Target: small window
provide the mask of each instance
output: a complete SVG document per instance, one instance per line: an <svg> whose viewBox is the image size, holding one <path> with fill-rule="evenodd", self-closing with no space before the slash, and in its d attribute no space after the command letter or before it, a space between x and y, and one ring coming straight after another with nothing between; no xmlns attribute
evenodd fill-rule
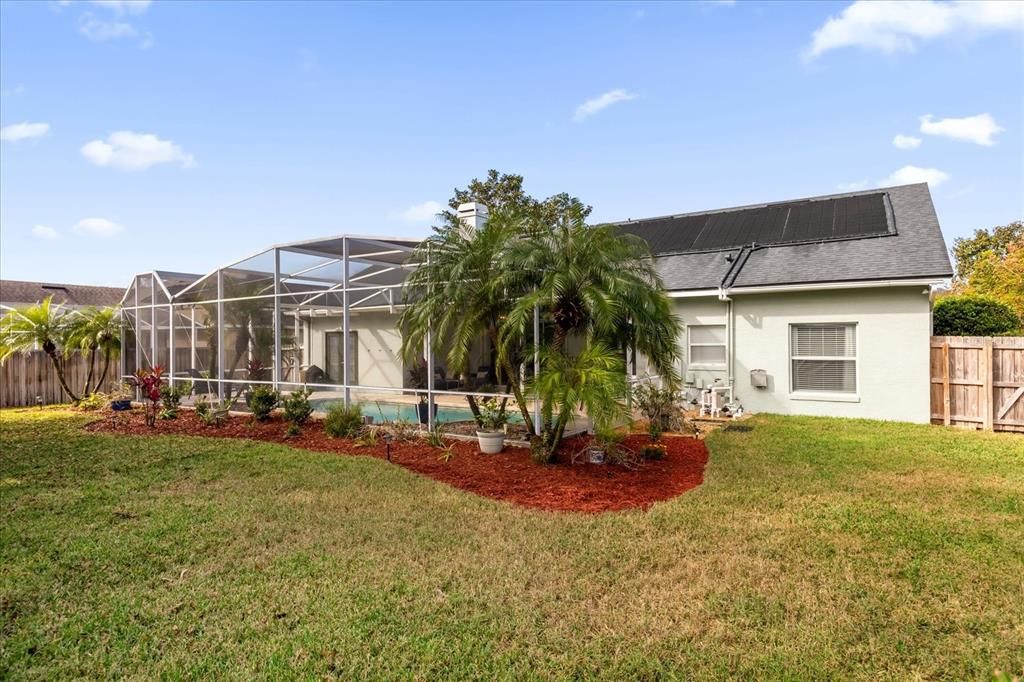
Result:
<svg viewBox="0 0 1024 682"><path fill-rule="evenodd" d="M813 392L843 394L855 394L857 390L856 324L808 324L804 325L791 325L791 386L793 392Z"/></svg>
<svg viewBox="0 0 1024 682"><path fill-rule="evenodd" d="M688 329L688 358L690 367L724 369L726 365L726 325L690 325Z"/></svg>

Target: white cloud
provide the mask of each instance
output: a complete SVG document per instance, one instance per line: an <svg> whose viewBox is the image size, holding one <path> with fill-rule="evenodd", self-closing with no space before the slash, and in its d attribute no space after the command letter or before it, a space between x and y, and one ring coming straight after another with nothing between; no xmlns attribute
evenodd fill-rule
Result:
<svg viewBox="0 0 1024 682"><path fill-rule="evenodd" d="M90 0L91 4L109 9L113 11L118 15L127 14L137 15L145 12L151 4L151 0Z"/></svg>
<svg viewBox="0 0 1024 682"><path fill-rule="evenodd" d="M399 218L405 221L412 222L421 222L431 220L445 208L438 202L429 200L419 204L411 206L398 214Z"/></svg>
<svg viewBox="0 0 1024 682"><path fill-rule="evenodd" d="M184 168L192 168L195 164L194 157L172 141L163 140L152 134L145 134L128 131L119 131L111 134L106 140L92 140L81 148L82 155L96 165L103 167L109 166L117 169L130 171L143 170L155 165L166 163L179 163Z"/></svg>
<svg viewBox="0 0 1024 682"><path fill-rule="evenodd" d="M880 186L889 186L922 183L928 183L931 187L936 187L948 180L951 176L943 171L933 168L923 168L911 165L907 165L890 174L887 178L881 179Z"/></svg>
<svg viewBox="0 0 1024 682"><path fill-rule="evenodd" d="M614 89L586 101L577 108L573 120L578 122L601 111L606 108L617 103L634 99L638 96L623 89Z"/></svg>
<svg viewBox="0 0 1024 682"><path fill-rule="evenodd" d="M917 148L921 145L922 141L920 138L901 134L897 134L892 141L893 146L899 149L908 150L912 150Z"/></svg>
<svg viewBox="0 0 1024 682"><path fill-rule="evenodd" d="M37 224L32 227L31 230L32 235L38 238L51 241L57 239L58 235L57 231L51 227L45 225Z"/></svg>
<svg viewBox="0 0 1024 682"><path fill-rule="evenodd" d="M24 122L13 124L0 128L0 140L5 141L16 142L20 140L41 137L47 135L50 127L48 123L35 123Z"/></svg>
<svg viewBox="0 0 1024 682"><path fill-rule="evenodd" d="M120 232L124 229L122 225L103 218L87 218L78 222L74 228L76 232L104 238L109 238Z"/></svg>
<svg viewBox="0 0 1024 682"><path fill-rule="evenodd" d="M813 33L811 45L805 50L805 58L812 59L832 49L855 47L887 53L914 52L918 41L938 38L959 32L968 34L994 30L1024 30L1024 3L995 0L971 0L904 2L896 0L858 0L845 8L840 15L831 17Z"/></svg>
<svg viewBox="0 0 1024 682"><path fill-rule="evenodd" d="M130 23L119 21L108 21L97 19L90 14L86 13L82 17L79 23L79 32L90 40L101 42L117 39L134 37L138 35L137 30Z"/></svg>
<svg viewBox="0 0 1024 682"><path fill-rule="evenodd" d="M24 85L19 83L15 87L7 89L0 90L0 96L5 97L15 97L20 96L24 94L26 90Z"/></svg>
<svg viewBox="0 0 1024 682"><path fill-rule="evenodd" d="M941 136L956 140L968 141L982 146L993 146L996 142L992 139L995 134L1005 130L998 125L990 114L985 113L974 116L959 118L947 118L935 121L930 113L920 118L920 132L925 134Z"/></svg>

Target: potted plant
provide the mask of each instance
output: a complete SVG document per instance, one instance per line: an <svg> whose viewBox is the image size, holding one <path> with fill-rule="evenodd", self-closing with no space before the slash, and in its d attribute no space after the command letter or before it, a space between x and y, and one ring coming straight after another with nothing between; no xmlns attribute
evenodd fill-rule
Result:
<svg viewBox="0 0 1024 682"><path fill-rule="evenodd" d="M608 423L602 421L595 425L590 443L586 450L586 461L592 464L604 464L610 462L621 462L625 453L622 444L624 435Z"/></svg>
<svg viewBox="0 0 1024 682"><path fill-rule="evenodd" d="M122 383L111 395L110 406L113 412L122 412L131 410L132 406L132 398L134 394L134 387L126 383Z"/></svg>
<svg viewBox="0 0 1024 682"><path fill-rule="evenodd" d="M504 447L505 433L504 427L509 419L504 405L494 398L490 398L480 405L479 428L476 433L481 452L485 454L496 454L502 452Z"/></svg>
<svg viewBox="0 0 1024 682"><path fill-rule="evenodd" d="M428 390L428 370L426 360L420 360L417 364L410 368L408 372L411 387L417 390L418 401L417 408L419 423L424 424L428 424L430 414L428 397L422 391ZM436 417L438 407L436 403L433 406L433 416Z"/></svg>

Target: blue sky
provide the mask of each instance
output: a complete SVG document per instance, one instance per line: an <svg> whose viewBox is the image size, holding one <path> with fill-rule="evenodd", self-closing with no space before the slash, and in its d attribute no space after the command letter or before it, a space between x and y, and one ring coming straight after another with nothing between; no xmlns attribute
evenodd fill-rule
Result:
<svg viewBox="0 0 1024 682"><path fill-rule="evenodd" d="M430 209L489 168L525 175L527 190L539 197L566 190L594 206L594 220L635 218L820 194L902 180L929 180L946 239L1024 217L1024 10L1009 3L734 3L396 4L120 2L0 3L0 269L4 278L124 285L134 272L155 269L203 272L275 243L340 233L420 236L428 233Z"/></svg>

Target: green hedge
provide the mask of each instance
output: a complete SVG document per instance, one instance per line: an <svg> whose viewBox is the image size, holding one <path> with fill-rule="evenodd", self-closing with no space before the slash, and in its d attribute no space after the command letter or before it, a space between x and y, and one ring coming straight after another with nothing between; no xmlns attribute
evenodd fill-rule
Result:
<svg viewBox="0 0 1024 682"><path fill-rule="evenodd" d="M1010 307L992 298L978 295L957 295L943 297L935 305L933 311L933 334L945 336L988 336L999 335L1021 329L1022 322Z"/></svg>

